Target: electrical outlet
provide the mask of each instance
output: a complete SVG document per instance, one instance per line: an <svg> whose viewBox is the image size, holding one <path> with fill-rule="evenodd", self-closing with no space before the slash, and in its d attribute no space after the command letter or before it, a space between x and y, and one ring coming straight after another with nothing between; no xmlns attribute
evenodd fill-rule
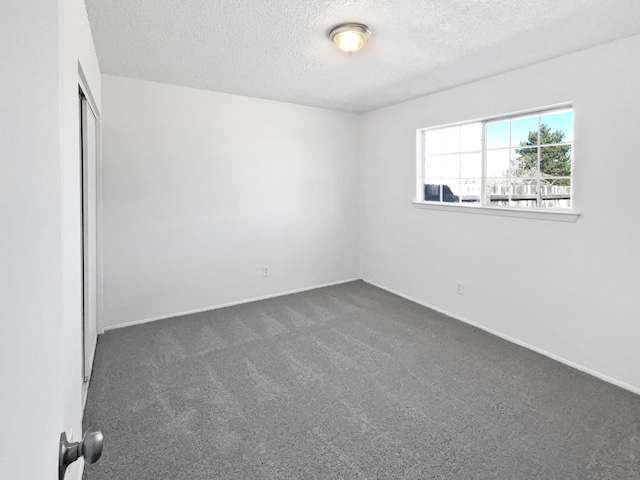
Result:
<svg viewBox="0 0 640 480"><path fill-rule="evenodd" d="M457 287L457 294L462 295L464 295L464 287L462 282L461 281L457 281L456 283Z"/></svg>
<svg viewBox="0 0 640 480"><path fill-rule="evenodd" d="M268 277L269 275L269 266L267 265L263 265L262 268L262 276L264 277Z"/></svg>

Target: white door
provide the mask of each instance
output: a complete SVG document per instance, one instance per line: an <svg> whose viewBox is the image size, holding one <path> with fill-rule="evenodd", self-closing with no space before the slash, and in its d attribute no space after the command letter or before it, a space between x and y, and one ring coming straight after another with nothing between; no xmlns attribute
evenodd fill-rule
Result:
<svg viewBox="0 0 640 480"><path fill-rule="evenodd" d="M97 126L96 116L84 94L80 90L80 103L81 133L80 137L81 159L82 205L82 231L83 239L82 243L83 309L83 380L88 383L90 377L97 340L97 268L96 227L96 172L97 144L96 140Z"/></svg>
<svg viewBox="0 0 640 480"><path fill-rule="evenodd" d="M60 434L64 429L64 354L67 344L61 332L63 322L62 299L64 290L62 268L61 186L59 82L58 67L58 2L37 0L28 2L0 2L0 147L0 479L5 480L53 480L58 478L58 446Z"/></svg>

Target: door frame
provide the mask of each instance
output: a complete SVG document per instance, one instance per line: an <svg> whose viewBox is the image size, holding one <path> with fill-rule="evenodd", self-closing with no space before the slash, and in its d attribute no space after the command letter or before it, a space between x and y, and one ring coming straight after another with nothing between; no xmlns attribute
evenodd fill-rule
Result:
<svg viewBox="0 0 640 480"><path fill-rule="evenodd" d="M103 314L103 267L102 244L102 137L101 114L80 63L78 61L78 90L85 98L96 119L95 131L96 151L95 165L96 181L95 189L96 201L96 210L95 215L96 231L96 327L98 335L104 333ZM83 410L86 403L88 388L90 382L91 370L88 373L89 381L83 381L82 394L82 406ZM82 325L81 333L82 349L81 347L82 356L81 361L83 366L85 361L85 352L84 325ZM83 274L81 287L84 292L84 247L82 262ZM84 152L80 152L81 172L84 161ZM84 246L84 217L81 217L83 242ZM84 306L82 305L82 312L81 319L84 323ZM79 135L82 135L82 118L81 118ZM84 187L84 180L81 176L81 191ZM95 357L95 348L93 353ZM80 369L84 372L84 368Z"/></svg>

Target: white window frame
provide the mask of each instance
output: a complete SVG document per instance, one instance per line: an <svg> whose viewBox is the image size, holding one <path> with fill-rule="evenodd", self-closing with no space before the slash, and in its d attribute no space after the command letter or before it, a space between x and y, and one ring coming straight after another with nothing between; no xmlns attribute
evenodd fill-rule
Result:
<svg viewBox="0 0 640 480"><path fill-rule="evenodd" d="M503 120L510 120L533 115L542 115L562 110L573 110L572 103L563 103L538 108L466 121L416 129L416 138L417 167L416 174L416 199L413 203L415 207L436 210L453 212L503 216L570 222L575 222L580 214L574 209L574 167L572 158L571 185L571 208L553 209L538 207L492 206L486 204L485 191L487 177L486 163L487 146L485 141L487 124ZM474 123L482 123L482 141L481 150L482 160L481 199L480 203L469 205L439 201L424 201L425 181L425 132L456 126L468 125ZM575 151L575 135L572 131L571 142L573 155ZM539 179L540 171L538 166L537 178Z"/></svg>

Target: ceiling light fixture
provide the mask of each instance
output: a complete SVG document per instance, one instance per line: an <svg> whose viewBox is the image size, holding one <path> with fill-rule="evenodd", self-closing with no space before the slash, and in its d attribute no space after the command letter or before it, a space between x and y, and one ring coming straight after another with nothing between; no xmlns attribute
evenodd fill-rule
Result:
<svg viewBox="0 0 640 480"><path fill-rule="evenodd" d="M333 43L334 43L342 50L350 54L361 49L365 44L371 35L371 31L369 27L363 24L357 23L346 23L335 26L329 33L329 37Z"/></svg>

